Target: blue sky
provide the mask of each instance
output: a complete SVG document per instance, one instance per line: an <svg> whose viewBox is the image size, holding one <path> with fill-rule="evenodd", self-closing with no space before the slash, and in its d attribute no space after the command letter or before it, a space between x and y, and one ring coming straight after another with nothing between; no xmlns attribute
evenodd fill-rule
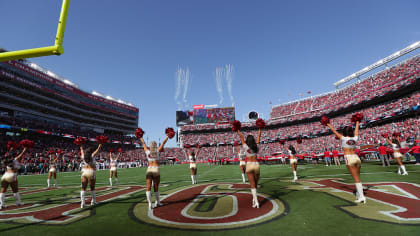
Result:
<svg viewBox="0 0 420 236"><path fill-rule="evenodd" d="M299 94L309 90L316 94L333 90L336 81L392 53L420 40L420 0L379 1L368 0L360 1L325 1L297 0L291 1L205 0L120 0L98 0L80 1L72 0L70 6L67 27L64 40L65 53L59 57L55 56L30 59L34 62L74 82L87 91L94 90L135 104L140 110L139 125L144 129L149 140L163 138L165 128L169 126L175 127L175 113L177 105L174 99L175 89L175 73L178 68L190 68L191 77L186 106L191 107L195 104L219 104L219 95L216 88L215 73L216 68L228 64L234 65L234 76L232 92L236 107L236 117L240 119L250 110L256 110L268 118L271 106L269 102L277 104L299 98ZM61 4L61 0L10 0L0 2L2 28L0 32L0 47L13 50L53 45ZM220 106L231 105L225 82L223 88L224 101ZM168 146L174 146L175 142L171 141Z"/></svg>

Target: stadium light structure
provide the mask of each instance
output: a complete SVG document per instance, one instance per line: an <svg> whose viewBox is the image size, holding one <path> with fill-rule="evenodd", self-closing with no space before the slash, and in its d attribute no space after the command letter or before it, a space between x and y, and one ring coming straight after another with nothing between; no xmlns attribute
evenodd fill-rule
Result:
<svg viewBox="0 0 420 236"><path fill-rule="evenodd" d="M354 73L334 83L334 86L337 88L341 85L361 76L362 75L379 67L388 63L389 62L394 60L417 49L420 48L420 41L417 41L409 46L399 51L398 51L387 57L382 59L371 65L366 67L361 70Z"/></svg>
<svg viewBox="0 0 420 236"><path fill-rule="evenodd" d="M64 53L63 42L64 35L67 18L70 0L63 0L62 5L61 11L58 24L56 37L54 45L45 47L29 49L0 53L0 62L3 61L16 60L20 59L37 57L55 55L60 55Z"/></svg>

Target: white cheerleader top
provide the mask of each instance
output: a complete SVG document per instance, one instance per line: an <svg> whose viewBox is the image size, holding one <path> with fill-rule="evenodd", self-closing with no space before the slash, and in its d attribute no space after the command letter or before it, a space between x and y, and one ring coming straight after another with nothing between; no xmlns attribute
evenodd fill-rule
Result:
<svg viewBox="0 0 420 236"><path fill-rule="evenodd" d="M84 154L81 155L82 161L82 167L86 166L87 165L92 166L90 167L95 166L96 166L96 161L94 157L92 155L91 161L89 162L86 161L84 157Z"/></svg>
<svg viewBox="0 0 420 236"><path fill-rule="evenodd" d="M342 136L341 141L342 148L350 148L354 149L356 148L356 144L358 140L358 136L352 137L348 137Z"/></svg>
<svg viewBox="0 0 420 236"><path fill-rule="evenodd" d="M189 159L190 163L195 163L195 158L191 155L189 155Z"/></svg>
<svg viewBox="0 0 420 236"><path fill-rule="evenodd" d="M288 153L291 158L294 158L295 157L295 153L294 155L291 150L288 150Z"/></svg>
<svg viewBox="0 0 420 236"><path fill-rule="evenodd" d="M257 155L258 154L254 152L246 145L248 144L243 144L242 147L242 151L245 155L247 157L256 157Z"/></svg>
<svg viewBox="0 0 420 236"><path fill-rule="evenodd" d="M12 165L8 165L6 168L7 170L18 169L20 168L20 164L18 160L14 159L12 163Z"/></svg>
<svg viewBox="0 0 420 236"><path fill-rule="evenodd" d="M148 149L145 153L146 153L147 160L150 162L155 161L157 161L159 158L159 152L157 152L157 158L153 158L151 155L150 149L149 151Z"/></svg>
<svg viewBox="0 0 420 236"><path fill-rule="evenodd" d="M392 144L392 147L393 151L400 151L400 149L398 145L396 144Z"/></svg>
<svg viewBox="0 0 420 236"><path fill-rule="evenodd" d="M113 165L117 165L117 160L112 158L110 158L110 164Z"/></svg>
<svg viewBox="0 0 420 236"><path fill-rule="evenodd" d="M245 153L241 150L238 155L240 160L243 161L245 160Z"/></svg>

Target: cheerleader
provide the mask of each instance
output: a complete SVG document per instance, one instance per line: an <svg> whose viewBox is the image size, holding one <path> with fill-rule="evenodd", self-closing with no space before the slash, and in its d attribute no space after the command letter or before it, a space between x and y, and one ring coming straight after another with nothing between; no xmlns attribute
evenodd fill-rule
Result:
<svg viewBox="0 0 420 236"><path fill-rule="evenodd" d="M57 187L56 174L56 165L57 161L59 158L60 157L56 154L54 154L54 151L49 151L49 172L48 176L47 183L48 188L50 188L50 180L53 175L54 181L54 187ZM55 155L55 157L53 156Z"/></svg>
<svg viewBox="0 0 420 236"><path fill-rule="evenodd" d="M113 185L112 180L113 174L115 177L115 181L117 185L118 183L118 177L117 170L118 160L120 157L122 152L120 151L123 151L119 149L119 152L116 158L113 158L113 153L110 149L109 155L110 161L110 166L111 166L110 170L110 174L109 181L111 188Z"/></svg>
<svg viewBox="0 0 420 236"><path fill-rule="evenodd" d="M391 146L393 150L393 154L394 158L397 162L399 166L398 169L398 174L401 175L408 175L408 174L405 167L402 162L402 156L403 156L400 151L401 146L400 142L400 138L399 135L395 135L391 142L387 135L385 138L389 145L391 145Z"/></svg>
<svg viewBox="0 0 420 236"><path fill-rule="evenodd" d="M259 208L259 204L257 196L257 191L258 183L260 175L260 168L259 164L257 160L257 155L259 150L258 145L260 141L261 133L261 129L258 129L258 134L256 142L254 136L248 135L245 142L243 135L238 128L237 132L240 138L242 146L242 151L245 155L247 160L246 165L246 171L251 188L251 192L253 197L252 204L252 208Z"/></svg>
<svg viewBox="0 0 420 236"><path fill-rule="evenodd" d="M196 160L200 149L200 145L197 145L197 150L195 154L194 151L190 152L187 148L187 154L189 159L190 165L190 169L192 184L197 184L197 171Z"/></svg>
<svg viewBox="0 0 420 236"><path fill-rule="evenodd" d="M291 145L288 146L290 147L286 147L289 154L289 158L290 164L292 168L294 177L293 180L293 182L296 182L298 180L297 173L297 160L296 156L297 152L296 149L298 149L298 144L296 144L296 148Z"/></svg>
<svg viewBox="0 0 420 236"><path fill-rule="evenodd" d="M343 135L337 132L334 127L330 123L328 117L323 116L321 120L321 124L328 126L331 130L341 141L341 145L343 149L347 167L353 178L355 182L356 190L356 195L357 199L354 201L357 203L366 203L366 198L364 197L363 188L360 178L361 161L355 151L356 147L356 144L358 140L359 128L360 121L362 118L355 120L355 129L350 126L346 126L343 130Z"/></svg>
<svg viewBox="0 0 420 236"><path fill-rule="evenodd" d="M148 148L143 138L140 136L140 140L143 145L144 150L147 158L148 163L148 167L146 173L146 196L148 203L149 210L153 209L151 199L152 199L151 194L151 187L153 183L155 198L156 198L155 207L161 206L159 194L160 175L159 166L159 153L163 151L164 146L167 141L169 137L167 135L166 137L158 149L157 144L154 140L150 143L150 147Z"/></svg>
<svg viewBox="0 0 420 236"><path fill-rule="evenodd" d="M99 152L102 146L102 143L100 143L95 151L94 152L92 147L89 147L85 149L84 150L83 145L80 145L82 165L83 165L82 170L81 181L82 185L80 194L81 200L81 208L85 208L85 196L86 190L88 183L89 183L91 191L92 200L91 201L91 205L96 205L96 194L95 190L96 178L96 164L95 157Z"/></svg>
<svg viewBox="0 0 420 236"><path fill-rule="evenodd" d="M21 201L20 195L18 191L18 183L17 176L20 165L19 161L23 156L27 149L26 146L20 154L17 150L11 150L5 155L5 159L4 164L6 167L6 171L3 175L1 179L0 202L0 209L2 209L6 208L5 201L5 192L6 192L9 185L11 186L14 196L16 199L16 205L19 206L24 205Z"/></svg>
<svg viewBox="0 0 420 236"><path fill-rule="evenodd" d="M286 156L283 152L280 156L282 165L286 165Z"/></svg>
<svg viewBox="0 0 420 236"><path fill-rule="evenodd" d="M240 150L239 147L238 143L235 140L234 146L240 160L240 164L239 164L242 176L243 183L247 182L245 176L246 170L245 153Z"/></svg>

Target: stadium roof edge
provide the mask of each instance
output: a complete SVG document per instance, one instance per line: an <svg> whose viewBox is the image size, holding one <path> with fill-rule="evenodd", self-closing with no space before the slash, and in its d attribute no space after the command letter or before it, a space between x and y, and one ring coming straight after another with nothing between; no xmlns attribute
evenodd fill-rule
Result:
<svg viewBox="0 0 420 236"><path fill-rule="evenodd" d="M341 85L352 80L357 78L364 74L365 74L387 63L397 59L404 55L405 55L420 48L420 41L418 41L414 43L405 48L394 53L382 59L381 59L375 63L364 68L340 80L334 83L334 85L336 88Z"/></svg>
<svg viewBox="0 0 420 236"><path fill-rule="evenodd" d="M25 59L17 60L22 63L23 63L28 66L45 74L58 80L59 80L67 85L71 86L80 90L83 90L84 92L92 94L96 96L99 96L105 99L122 104L133 107L134 108L138 108L132 104L121 99L110 97L112 96L101 94L95 91L89 92L88 90L81 88L76 84L69 80L65 78L60 76L53 72L35 63L29 61ZM0 48L0 49L4 49L2 48Z"/></svg>

